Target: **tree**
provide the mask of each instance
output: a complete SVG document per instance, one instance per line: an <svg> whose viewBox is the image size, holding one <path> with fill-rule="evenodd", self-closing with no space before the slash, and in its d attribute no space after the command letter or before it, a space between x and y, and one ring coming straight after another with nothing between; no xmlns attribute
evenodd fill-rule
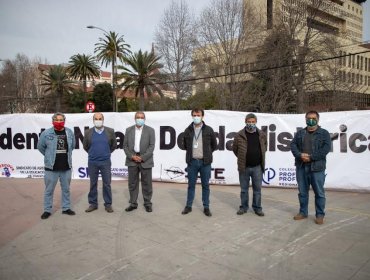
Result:
<svg viewBox="0 0 370 280"><path fill-rule="evenodd" d="M21 113L28 112L38 112L39 110L38 98L40 98L40 93L37 86L38 74L38 69L39 59L30 60L25 54L17 54L14 60L5 60L3 63L3 67L0 75L2 98L3 99L1 112L5 112L9 111L12 113L17 112Z"/></svg>
<svg viewBox="0 0 370 280"><path fill-rule="evenodd" d="M96 62L94 57L88 55L82 54L72 55L69 62L71 64L67 68L68 75L72 78L79 80L83 82L84 104L85 105L87 101L87 80L94 80L94 78L100 76L100 72L99 67Z"/></svg>
<svg viewBox="0 0 370 280"><path fill-rule="evenodd" d="M329 26L332 26L331 17L325 15L326 13L330 14L330 10L333 10L334 1L325 1L313 0L311 1L290 1L290 5L281 11L277 18L285 28L285 32L288 34L290 42L294 42L292 52L293 62L296 66L296 70L291 78L293 83L292 88L296 95L297 113L304 113L308 104L307 100L309 91L314 89L320 81L319 73L322 71L320 63L307 63L309 62L336 55L328 52L328 43L333 41L339 35L338 31Z"/></svg>
<svg viewBox="0 0 370 280"><path fill-rule="evenodd" d="M238 110L240 103L240 99L244 90L244 82L248 76L241 70L240 66L247 63L248 57L246 51L249 46L258 44L261 31L259 19L251 6L247 5L244 6L242 0L213 0L202 12L198 21L198 44L194 56L194 63L197 76L211 77L200 83L207 82L217 93L222 109Z"/></svg>
<svg viewBox="0 0 370 280"><path fill-rule="evenodd" d="M112 101L113 101L113 111L115 111L116 103L116 97L115 93L116 83L116 76L117 58L122 62L124 62L127 55L131 53L130 49L130 45L126 44L123 36L119 36L119 34L111 31L109 33L105 33L103 38L99 38L99 42L95 44L95 48L94 52L96 53L97 60L101 62L101 65L105 65L106 68L110 63L112 66L112 85L114 97Z"/></svg>
<svg viewBox="0 0 370 280"><path fill-rule="evenodd" d="M292 67L293 58L294 42L291 42L289 35L283 26L277 26L266 38L257 57L261 70L252 74L255 81L251 82L249 86L249 92L252 92L254 96L254 106L255 110L263 112L296 112L296 107L295 93L293 90L293 82L292 78L296 72L296 67Z"/></svg>
<svg viewBox="0 0 370 280"><path fill-rule="evenodd" d="M70 80L67 73L65 68L61 65L57 65L50 68L49 70L42 74L42 81L41 85L45 87L45 92L50 92L55 95L55 112L59 112L61 108L61 100L64 94L72 91L72 85L73 81Z"/></svg>
<svg viewBox="0 0 370 280"><path fill-rule="evenodd" d="M161 90L157 84L161 82L160 77L159 70L162 66L158 62L160 57L156 56L153 52L149 52L145 51L144 54L141 50L127 57L126 60L128 67L122 66L117 67L123 71L118 78L125 80L120 86L124 91L131 90L135 92L136 99L139 95L140 104L139 102L139 108L142 112L144 109L144 103L145 93L147 96L151 96L153 92L157 92L163 98L163 94Z"/></svg>
<svg viewBox="0 0 370 280"><path fill-rule="evenodd" d="M191 85L187 82L180 82L190 77L192 72L191 66L192 52L196 38L195 27L195 21L194 17L190 12L188 5L184 0L178 1L172 0L168 9L165 10L162 18L156 30L155 37L155 46L157 50L162 58L161 61L164 65L163 69L168 78L172 82L168 83L175 89L176 95L176 109L180 109L180 101L185 97L191 93Z"/></svg>
<svg viewBox="0 0 370 280"><path fill-rule="evenodd" d="M102 84L97 84L94 88L93 94L93 98L92 98L96 106L95 111L102 112L109 112L113 111L112 102L112 95L113 91L111 85L107 83L100 83Z"/></svg>

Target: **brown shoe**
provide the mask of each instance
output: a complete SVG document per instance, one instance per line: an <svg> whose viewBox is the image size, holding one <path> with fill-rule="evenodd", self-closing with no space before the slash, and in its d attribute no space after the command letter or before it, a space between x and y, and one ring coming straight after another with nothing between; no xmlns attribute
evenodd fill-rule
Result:
<svg viewBox="0 0 370 280"><path fill-rule="evenodd" d="M304 214L299 213L297 214L292 218L295 220L300 220L305 219L308 217L303 215Z"/></svg>
<svg viewBox="0 0 370 280"><path fill-rule="evenodd" d="M106 206L105 209L108 213L110 213L114 212L112 206Z"/></svg>
<svg viewBox="0 0 370 280"><path fill-rule="evenodd" d="M98 207L93 205L91 205L84 211L88 213L89 212L91 212L98 209Z"/></svg>
<svg viewBox="0 0 370 280"><path fill-rule="evenodd" d="M324 223L324 217L320 216L322 217L316 217L315 222L316 224L321 225Z"/></svg>

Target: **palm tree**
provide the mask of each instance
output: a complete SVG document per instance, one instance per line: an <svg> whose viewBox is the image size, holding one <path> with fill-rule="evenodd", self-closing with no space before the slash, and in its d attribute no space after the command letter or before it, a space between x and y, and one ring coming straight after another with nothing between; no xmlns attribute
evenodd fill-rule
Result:
<svg viewBox="0 0 370 280"><path fill-rule="evenodd" d="M100 76L100 72L99 67L96 62L95 58L89 55L82 54L72 55L69 62L71 64L66 68L68 74L71 78L76 79L83 81L84 101L85 105L87 101L86 93L87 95L87 79L95 80L93 79Z"/></svg>
<svg viewBox="0 0 370 280"><path fill-rule="evenodd" d="M144 110L144 91L149 97L153 92L157 92L162 98L163 96L161 89L157 86L160 81L159 69L163 67L158 62L160 57L155 55L153 51L149 53L146 51L143 53L140 49L139 52L133 54L126 58L126 64L130 67L128 68L120 65L119 69L123 70L119 77L124 79L124 82L120 85L123 89L123 91L131 90L135 91L135 97L140 97L139 109L142 111Z"/></svg>
<svg viewBox="0 0 370 280"><path fill-rule="evenodd" d="M52 67L47 71L42 74L42 81L41 85L46 87L44 92L50 92L55 95L56 99L56 106L55 111L58 112L60 111L61 103L61 99L64 93L72 91L72 82L69 78L67 74L66 69L61 65L57 65Z"/></svg>
<svg viewBox="0 0 370 280"><path fill-rule="evenodd" d="M97 60L101 62L101 65L105 65L106 68L110 63L112 66L112 85L114 98L113 99L113 111L115 111L116 96L115 95L116 73L115 68L116 70L117 57L122 63L125 61L125 57L130 53L131 53L130 49L130 45L126 44L123 36L119 36L119 34L111 31L109 33L105 33L103 38L99 38L99 42L95 44L94 52L96 53Z"/></svg>

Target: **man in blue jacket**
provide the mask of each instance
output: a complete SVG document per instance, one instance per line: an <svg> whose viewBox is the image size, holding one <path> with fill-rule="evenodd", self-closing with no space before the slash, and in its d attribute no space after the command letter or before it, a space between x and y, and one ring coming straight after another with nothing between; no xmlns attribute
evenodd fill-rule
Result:
<svg viewBox="0 0 370 280"><path fill-rule="evenodd" d="M308 214L309 189L311 185L315 195L315 202L316 216L315 223L320 225L324 223L325 209L325 202L326 202L324 186L325 180L326 157L331 148L331 140L329 132L318 125L319 119L319 113L315 111L308 111L305 116L307 127L298 131L291 143L291 150L295 158L296 174L299 192L298 196L300 205L300 209L298 214L294 216L294 220L301 220L307 218Z"/></svg>
<svg viewBox="0 0 370 280"><path fill-rule="evenodd" d="M40 219L46 219L51 215L53 200L53 195L55 187L59 178L62 191L62 214L75 215L75 212L71 210L70 195L71 170L72 166L72 151L75 146L75 138L71 129L65 127L65 115L61 113L55 113L52 118L53 127L43 131L38 142L37 148L44 156L45 173L44 176L45 187L44 196L44 211Z"/></svg>

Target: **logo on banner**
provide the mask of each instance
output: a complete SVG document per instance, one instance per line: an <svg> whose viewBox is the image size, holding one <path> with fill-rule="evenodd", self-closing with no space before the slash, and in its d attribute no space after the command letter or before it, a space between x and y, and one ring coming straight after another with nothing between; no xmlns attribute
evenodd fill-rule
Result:
<svg viewBox="0 0 370 280"><path fill-rule="evenodd" d="M1 176L4 177L10 177L13 171L14 171L14 167L12 165L8 164L0 164Z"/></svg>
<svg viewBox="0 0 370 280"><path fill-rule="evenodd" d="M176 167L171 166L170 168L164 168L165 174L171 179L176 179L185 176L186 172L181 169L182 168Z"/></svg>
<svg viewBox="0 0 370 280"><path fill-rule="evenodd" d="M263 182L268 185L270 184L271 180L273 180L274 179L276 175L276 171L272 168L265 168L265 171L263 175Z"/></svg>
<svg viewBox="0 0 370 280"><path fill-rule="evenodd" d="M296 172L295 168L279 168L278 178L279 180L279 186L291 187L295 187L297 186L296 179Z"/></svg>

